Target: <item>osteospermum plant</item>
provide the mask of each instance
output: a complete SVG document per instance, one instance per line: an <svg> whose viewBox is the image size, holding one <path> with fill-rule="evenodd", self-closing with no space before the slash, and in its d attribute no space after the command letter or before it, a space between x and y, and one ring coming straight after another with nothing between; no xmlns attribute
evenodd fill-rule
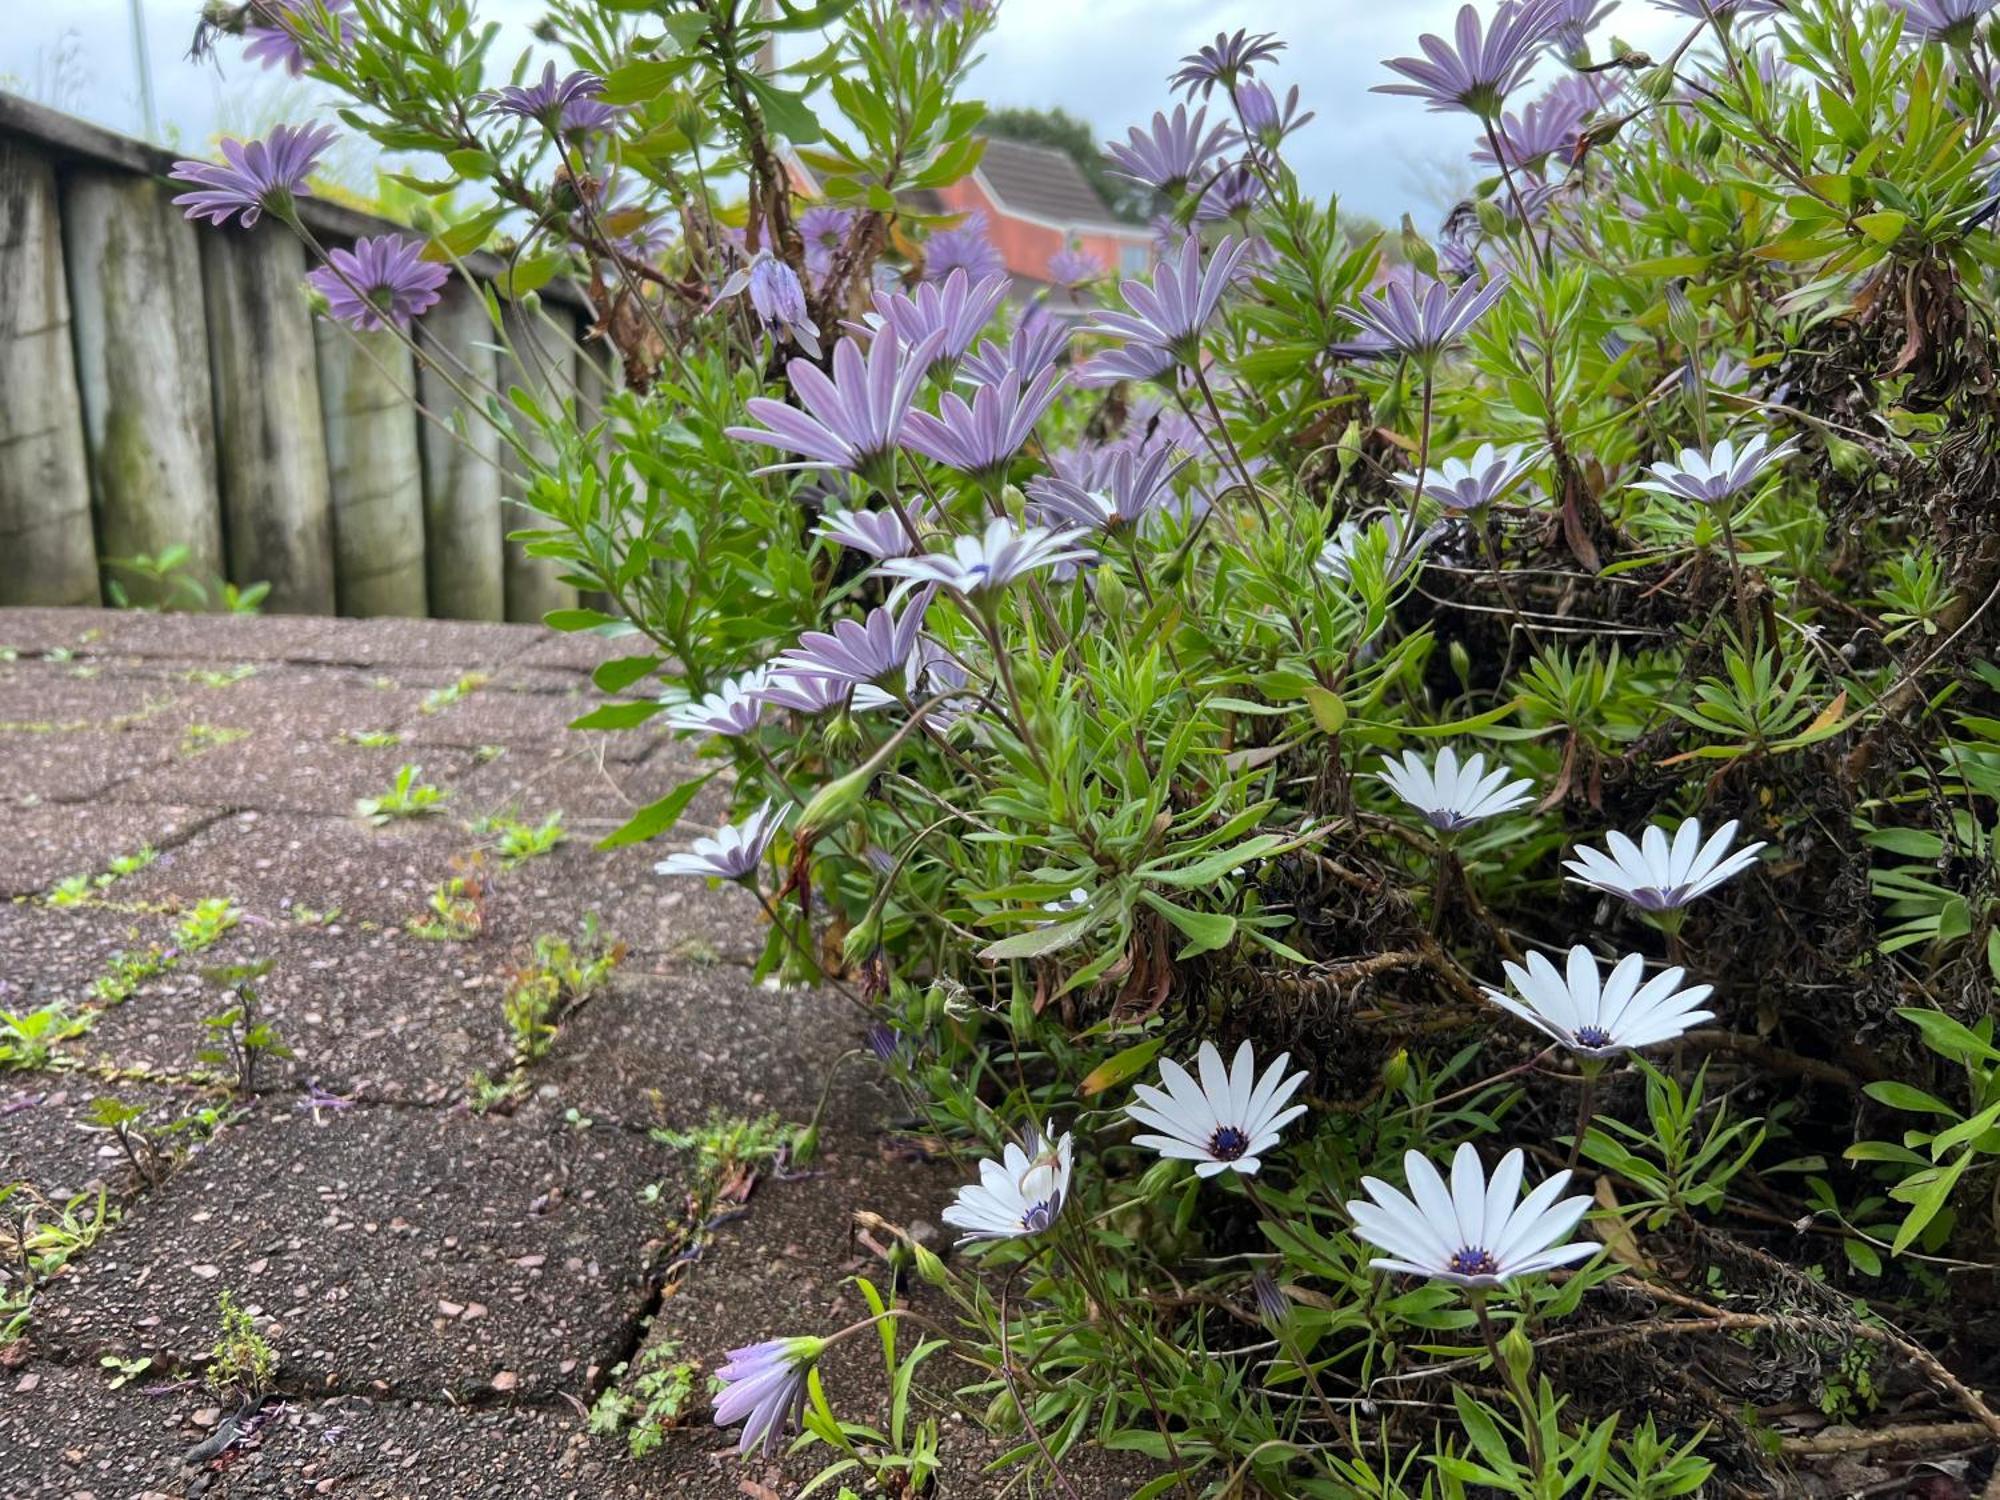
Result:
<svg viewBox="0 0 2000 1500"><path fill-rule="evenodd" d="M998 14L979 0L770 7L747 0L554 6L535 57L501 60L467 8L289 1L207 8L203 46L301 73L340 96L342 125L425 161L398 188L429 200L403 227L346 244L310 202L333 132L309 120L177 169L187 212L299 235L330 331L398 341L500 437L542 528L527 545L587 596L549 623L605 637L584 733L628 732L657 799L603 834L673 897L703 880L755 893L760 981L813 986L814 1030L856 1054L821 1085L874 1123L856 1068L882 1069L912 1207L862 1226L903 1277L844 1330L811 1313L700 1357L720 1378L711 1415L792 1484L914 1493L936 1456L910 1401L948 1406L998 1431L1024 1490L1088 1494L1073 1454L1092 1438L1155 1466L1125 1493L1401 1494L1381 1470L1511 1495L1784 1490L1823 1456L1794 1441L1780 1460L1702 1413L1837 1406L1860 1454L1935 1451L1995 1431L1984 1356L1938 1315L1937 1269L1991 1264L1993 888L2000 703L1991 508L2000 317L1995 78L1988 2L1475 0L1383 51L1387 106L1459 122L1464 189L1439 219L1384 234L1300 171L1352 109L1254 16L1192 48L1133 30L1160 84L1090 168L1137 221L1117 244L1051 229L1033 267L1013 226L965 206L987 123L964 87ZM519 400L437 351L434 298L495 268L496 344L571 294L589 301L583 348L611 372L601 406ZM908 1325L885 1411L833 1411L856 1328ZM1614 32L1638 11L1672 28L1644 55ZM1797 1353L1863 1349L1867 1383Z"/></svg>

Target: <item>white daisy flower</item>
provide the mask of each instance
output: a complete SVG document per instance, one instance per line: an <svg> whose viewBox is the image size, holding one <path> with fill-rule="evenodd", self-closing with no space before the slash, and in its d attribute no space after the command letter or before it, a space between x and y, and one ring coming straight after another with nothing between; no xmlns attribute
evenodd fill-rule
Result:
<svg viewBox="0 0 2000 1500"><path fill-rule="evenodd" d="M990 1159L980 1162L980 1182L961 1187L955 1201L941 1212L942 1220L963 1231L960 1243L1023 1237L1047 1230L1058 1217L1068 1196L1073 1160L1073 1139L1067 1131L1050 1147L1041 1129L1031 1123L1024 1144L1007 1143L999 1162Z"/></svg>
<svg viewBox="0 0 2000 1500"><path fill-rule="evenodd" d="M768 845L789 812L789 806L774 813L769 799L740 824L723 826L714 837L696 839L689 850L671 855L654 866L656 873L667 875L690 875L741 880L758 870Z"/></svg>
<svg viewBox="0 0 2000 1500"><path fill-rule="evenodd" d="M1698 1008L1714 991L1709 984L1680 989L1685 970L1672 966L1645 982L1643 955L1626 954L1601 981L1597 957L1584 945L1570 949L1565 975L1543 953L1529 953L1525 967L1507 961L1503 966L1518 998L1487 986L1484 991L1492 1002L1536 1027L1573 1052L1598 1058L1675 1039L1700 1022L1714 1019L1712 1011Z"/></svg>
<svg viewBox="0 0 2000 1500"><path fill-rule="evenodd" d="M1025 574L1066 562L1089 561L1095 556L1087 547L1076 544L1085 534L1079 527L1053 530L1037 526L1018 531L1011 519L996 516L981 535L956 537L949 550L886 560L880 571L906 580L899 590L920 583L939 584L965 597L997 592Z"/></svg>
<svg viewBox="0 0 2000 1500"><path fill-rule="evenodd" d="M1796 450L1796 443L1789 440L1772 448L1766 435L1760 433L1749 439L1739 450L1731 439L1722 440L1710 454L1691 448L1681 450L1678 462L1658 462L1648 466L1654 479L1635 482L1634 487L1666 496L1717 505L1752 485L1768 468L1789 458Z"/></svg>
<svg viewBox="0 0 2000 1500"><path fill-rule="evenodd" d="M1583 1194L1556 1202L1572 1175L1560 1170L1518 1202L1525 1155L1519 1147L1505 1154L1488 1183L1476 1149L1469 1142L1460 1145L1454 1157L1449 1191L1433 1163L1415 1150L1405 1156L1409 1196L1377 1178L1365 1177L1361 1185L1370 1198L1346 1203L1359 1235L1386 1254L1369 1262L1376 1269L1419 1275L1473 1289L1494 1288L1513 1278L1548 1271L1587 1259L1601 1248L1594 1242L1565 1243L1591 1205Z"/></svg>
<svg viewBox="0 0 2000 1500"><path fill-rule="evenodd" d="M1699 818L1689 818L1681 824L1671 841L1658 825L1646 827L1638 844L1615 830L1607 836L1608 853L1587 847L1577 846L1574 858L1564 862L1572 880L1619 896L1647 911L1679 909L1749 868L1765 844L1761 840L1729 853L1740 824L1731 819L1704 842Z"/></svg>
<svg viewBox="0 0 2000 1500"><path fill-rule="evenodd" d="M763 694L771 679L771 668L762 666L724 683L716 692L676 708L665 716L667 724L674 729L732 736L744 735L757 726L764 704Z"/></svg>
<svg viewBox="0 0 2000 1500"><path fill-rule="evenodd" d="M1407 803L1419 811L1438 831L1457 832L1476 822L1511 810L1529 801L1534 793L1530 779L1508 780L1508 771L1500 766L1488 773L1483 753L1474 753L1461 765L1453 747L1442 748L1433 767L1426 766L1413 750L1405 752L1400 763L1386 760L1378 776Z"/></svg>
<svg viewBox="0 0 2000 1500"><path fill-rule="evenodd" d="M1134 1087L1142 1103L1126 1105L1127 1115L1161 1134L1139 1134L1133 1140L1171 1159L1194 1161L1197 1175L1206 1179L1229 1169L1246 1175L1258 1172L1261 1154L1277 1145L1282 1128L1305 1111L1306 1105L1283 1106L1308 1075L1303 1071L1284 1077L1289 1054L1281 1054L1261 1078L1257 1077L1251 1043L1246 1040L1239 1048L1227 1073L1215 1045L1204 1041L1197 1056L1200 1084L1178 1062L1161 1060L1162 1089L1143 1084Z"/></svg>

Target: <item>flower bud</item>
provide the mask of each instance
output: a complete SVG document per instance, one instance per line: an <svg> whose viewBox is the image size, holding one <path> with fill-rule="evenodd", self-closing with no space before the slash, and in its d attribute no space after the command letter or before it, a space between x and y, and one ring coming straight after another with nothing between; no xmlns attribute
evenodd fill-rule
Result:
<svg viewBox="0 0 2000 1500"><path fill-rule="evenodd" d="M1363 450L1362 427L1358 419L1351 419L1344 430L1337 446L1337 453L1340 476L1345 479L1360 458Z"/></svg>
<svg viewBox="0 0 2000 1500"><path fill-rule="evenodd" d="M1399 1049L1386 1062L1383 1069L1383 1090L1386 1095L1392 1095L1404 1090L1410 1077L1411 1069L1407 1049Z"/></svg>
<svg viewBox="0 0 2000 1500"><path fill-rule="evenodd" d="M1500 1353L1517 1384L1525 1382L1534 1365L1534 1346L1518 1322L1500 1341Z"/></svg>
<svg viewBox="0 0 2000 1500"><path fill-rule="evenodd" d="M816 1157L819 1147L819 1127L816 1123L802 1131L793 1144L790 1156L791 1164L801 1167L810 1165Z"/></svg>
<svg viewBox="0 0 2000 1500"><path fill-rule="evenodd" d="M826 753L835 758L843 758L861 743L861 732L850 714L844 708L829 719L821 733L821 746Z"/></svg>
<svg viewBox="0 0 2000 1500"><path fill-rule="evenodd" d="M1128 591L1114 566L1106 565L1097 570L1095 581L1097 601L1102 611L1108 619L1119 619L1124 615L1128 597Z"/></svg>
<svg viewBox="0 0 2000 1500"><path fill-rule="evenodd" d="M797 824L796 835L800 841L807 841L847 822L862 805L872 773L864 766L823 785L808 802Z"/></svg>
<svg viewBox="0 0 2000 1500"><path fill-rule="evenodd" d="M908 1242L912 1251L917 1272L921 1279L933 1287L942 1288L949 1283L950 1275L943 1261L937 1254L921 1243L913 1239Z"/></svg>
<svg viewBox="0 0 2000 1500"><path fill-rule="evenodd" d="M871 908L869 914L858 924L848 930L842 940L842 954L845 964L850 968L858 968L870 958L881 945L882 925L879 912Z"/></svg>
<svg viewBox="0 0 2000 1500"><path fill-rule="evenodd" d="M1490 198L1482 198L1475 203L1474 212L1481 229L1487 236L1500 237L1506 233L1506 215L1500 204Z"/></svg>
<svg viewBox="0 0 2000 1500"><path fill-rule="evenodd" d="M1023 518L1026 508L1026 499L1022 490L1011 482L1002 488L1001 499L1003 507L1008 515L1018 522Z"/></svg>

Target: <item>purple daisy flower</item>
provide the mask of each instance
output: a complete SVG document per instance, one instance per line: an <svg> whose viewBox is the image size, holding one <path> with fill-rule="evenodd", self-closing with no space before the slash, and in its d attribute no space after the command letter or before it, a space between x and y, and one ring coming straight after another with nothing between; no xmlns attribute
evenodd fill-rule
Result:
<svg viewBox="0 0 2000 1500"><path fill-rule="evenodd" d="M999 382L977 388L970 403L952 391L940 399L938 415L913 410L902 438L905 447L961 472L988 479L1002 474L1068 380L1064 373L1045 369L1023 388L1019 374L1011 369Z"/></svg>
<svg viewBox="0 0 2000 1500"><path fill-rule="evenodd" d="M1888 0L1889 4L1904 16L1906 33L1917 33L1928 39L1956 45L1970 41L1979 20L1992 11L1998 0Z"/></svg>
<svg viewBox="0 0 2000 1500"><path fill-rule="evenodd" d="M1097 256L1080 248L1066 247L1050 257L1048 268L1049 279L1056 285L1072 291L1096 282L1106 274L1106 266Z"/></svg>
<svg viewBox="0 0 2000 1500"><path fill-rule="evenodd" d="M1207 224L1232 219L1247 230L1250 215L1265 196L1264 178L1252 164L1245 162L1227 167L1217 174L1203 190L1196 211L1197 218Z"/></svg>
<svg viewBox="0 0 2000 1500"><path fill-rule="evenodd" d="M1589 35L1606 16L1617 7L1618 0L1602 3L1598 0L1561 0L1553 9L1551 39L1556 50L1566 57L1586 57Z"/></svg>
<svg viewBox="0 0 2000 1500"><path fill-rule="evenodd" d="M1178 261L1164 260L1155 268L1152 285L1134 281L1123 282L1121 290L1130 311L1101 311L1090 331L1119 337L1160 350L1193 367L1199 360L1202 332L1231 284L1248 244L1227 236L1217 245L1205 271L1201 263L1201 248L1197 238L1189 235L1180 249Z"/></svg>
<svg viewBox="0 0 2000 1500"><path fill-rule="evenodd" d="M826 513L815 533L848 548L880 559L905 555L915 550L915 546L900 517L891 511L841 510ZM923 524L920 516L912 516L913 524Z"/></svg>
<svg viewBox="0 0 2000 1500"><path fill-rule="evenodd" d="M935 333L915 348L905 351L897 338L884 334L873 339L865 362L854 341L846 338L834 347L832 378L806 360L793 361L786 371L804 411L772 398L751 398L745 411L764 428L730 427L727 435L802 455L802 462L768 466L771 470L825 468L858 473L886 487L886 465L897 449L919 385L943 335Z"/></svg>
<svg viewBox="0 0 2000 1500"><path fill-rule="evenodd" d="M1341 309L1343 315L1360 324L1365 335L1371 335L1387 346L1420 361L1430 361L1462 339L1472 326L1495 305L1508 288L1504 277L1483 282L1469 281L1454 290L1441 281L1413 269L1407 281L1389 281L1379 295Z"/></svg>
<svg viewBox="0 0 2000 1500"><path fill-rule="evenodd" d="M1185 90L1190 98L1198 91L1206 99L1216 87L1231 89L1252 76L1256 64L1274 59L1287 45L1270 34L1249 35L1247 30L1240 29L1232 35L1218 32L1214 42L1181 59L1181 66L1168 80L1172 87Z"/></svg>
<svg viewBox="0 0 2000 1500"><path fill-rule="evenodd" d="M1634 487L1664 496L1717 505L1750 487L1768 469L1794 454L1796 441L1790 440L1769 448L1767 435L1758 432L1738 449L1733 440L1725 439L1706 455L1697 449L1683 449L1677 463L1658 462L1649 466L1653 479L1635 483Z"/></svg>
<svg viewBox="0 0 2000 1500"><path fill-rule="evenodd" d="M1552 157L1567 163L1574 155L1585 125L1596 109L1595 94L1587 80L1573 77L1563 80L1540 98L1527 104L1519 113L1505 113L1495 124L1495 132L1508 167L1540 172ZM1486 165L1499 165L1491 144L1483 140L1473 150L1473 161Z"/></svg>
<svg viewBox="0 0 2000 1500"><path fill-rule="evenodd" d="M243 228L253 228L267 209L282 218L290 218L296 197L309 195L308 180L318 164L318 158L337 137L332 127L278 125L266 140L246 142L226 138L220 145L226 165L182 159L174 164L169 177L195 185L198 190L175 197L174 204L185 207L188 220L207 218L220 227L238 215Z"/></svg>
<svg viewBox="0 0 2000 1500"><path fill-rule="evenodd" d="M719 1428L744 1423L737 1451L745 1456L760 1448L765 1458L774 1455L787 1427L800 1420L807 1398L808 1378L826 1346L825 1340L805 1337L775 1339L731 1350L714 1375L724 1386L714 1400L714 1420Z"/></svg>
<svg viewBox="0 0 2000 1500"><path fill-rule="evenodd" d="M357 240L352 250L336 248L328 252L328 264L309 272L308 282L327 299L329 316L363 331L379 331L392 327L407 329L411 322L437 303L450 276L449 266L423 259L423 243L413 238L388 235Z"/></svg>
<svg viewBox="0 0 2000 1500"><path fill-rule="evenodd" d="M899 616L892 604L875 608L861 621L846 619L836 622L830 631L804 632L797 646L781 654L773 665L778 676L830 679L845 685L870 684L902 674L921 632L924 617L934 593L928 588L910 597ZM892 572L899 560L885 562L883 571ZM779 701L768 688L765 695L768 701Z"/></svg>
<svg viewBox="0 0 2000 1500"><path fill-rule="evenodd" d="M945 374L974 344L1004 300L1009 284L1005 276L990 276L974 282L963 269L956 269L940 281L921 284L913 295L896 292L877 292L873 298L875 311L866 324L871 331L886 327L907 347L915 348L936 332L942 338L931 365L945 367Z"/></svg>
<svg viewBox="0 0 2000 1500"><path fill-rule="evenodd" d="M993 0L900 0L901 9L915 21L923 25L934 25L943 21L956 21L968 15L987 13L992 7Z"/></svg>
<svg viewBox="0 0 2000 1500"><path fill-rule="evenodd" d="M1126 382L1142 383L1156 379L1169 384L1178 365L1173 355L1166 349L1146 344L1132 343L1101 352L1082 364L1077 371L1077 384L1083 388L1100 388Z"/></svg>
<svg viewBox="0 0 2000 1500"><path fill-rule="evenodd" d="M1227 145L1231 132L1226 122L1206 127L1207 108L1198 108L1190 119L1185 104L1177 104L1172 117L1156 111L1149 134L1135 126L1128 129L1128 144L1107 143L1103 153L1116 164L1117 173L1171 196L1178 196L1193 181L1204 175L1208 163Z"/></svg>
<svg viewBox="0 0 2000 1500"><path fill-rule="evenodd" d="M1001 254L987 233L987 214L981 209L968 214L956 227L933 232L925 243L924 281L941 281L960 270L976 281L1005 274L1006 268Z"/></svg>
<svg viewBox="0 0 2000 1500"><path fill-rule="evenodd" d="M352 0L265 0L252 14L260 18L246 23L244 59L267 67L281 66L293 77L301 76L306 64L303 47L305 40L330 41L343 50L352 41L352 20L342 13L351 9ZM326 32L323 17L331 17L335 32Z"/></svg>
<svg viewBox="0 0 2000 1500"><path fill-rule="evenodd" d="M1071 329L1059 319L1047 316L1025 318L1006 346L987 339L965 360L961 374L978 385L996 385L1010 373L1028 382L1058 364L1068 351Z"/></svg>
<svg viewBox="0 0 2000 1500"><path fill-rule="evenodd" d="M554 63L550 61L539 81L531 85L508 85L481 96L492 112L541 123L545 128L556 131L595 128L607 122L616 111L595 102L606 86L604 80L591 72L579 70L559 78Z"/></svg>
<svg viewBox="0 0 2000 1500"><path fill-rule="evenodd" d="M1273 90L1263 83L1253 81L1243 85L1237 90L1236 99L1244 134L1249 142L1275 154L1285 138L1315 119L1314 111L1300 112L1300 92L1296 85L1292 86L1281 103Z"/></svg>
<svg viewBox="0 0 2000 1500"><path fill-rule="evenodd" d="M674 730L737 737L750 733L758 725L763 701L761 696L770 679L770 668L760 667L723 683L719 689L703 698L683 704L666 715L665 723Z"/></svg>
<svg viewBox="0 0 2000 1500"><path fill-rule="evenodd" d="M1092 552L1078 543L1084 534L1081 529L1048 530L1037 526L1018 531L1011 518L992 517L982 535L957 537L949 552L923 554L886 561L880 571L917 583L941 585L966 598L998 592L1028 573L1063 563L1092 560Z"/></svg>
<svg viewBox="0 0 2000 1500"><path fill-rule="evenodd" d="M748 268L735 273L725 282L716 299L717 304L747 290L760 325L778 342L793 342L814 360L820 355L819 329L809 315L805 293L797 275L789 266L766 253L759 255Z"/></svg>
<svg viewBox="0 0 2000 1500"><path fill-rule="evenodd" d="M1555 31L1558 0L1502 0L1489 26L1483 26L1477 8L1468 2L1458 13L1454 45L1433 33L1419 37L1425 57L1386 60L1385 65L1410 81L1376 86L1371 91L1424 98L1433 112L1463 111L1490 120L1497 116L1505 96L1525 80Z"/></svg>
<svg viewBox="0 0 2000 1500"><path fill-rule="evenodd" d="M1114 454L1097 484L1083 484L1056 474L1038 478L1028 483L1025 493L1043 515L1070 525L1109 531L1138 525L1173 497L1172 482L1191 460L1172 447L1162 447L1143 457L1128 449Z"/></svg>
<svg viewBox="0 0 2000 1500"><path fill-rule="evenodd" d="M771 842L790 812L789 806L775 810L769 799L740 824L724 825L711 837L696 838L688 850L676 853L655 864L655 872L664 875L685 875L753 882Z"/></svg>
<svg viewBox="0 0 2000 1500"><path fill-rule="evenodd" d="M1652 0L1656 7L1701 20L1709 20L1728 26L1737 19L1755 19L1785 13L1784 0Z"/></svg>
<svg viewBox="0 0 2000 1500"><path fill-rule="evenodd" d="M816 277L824 277L831 269L850 232L855 217L852 210L817 203L800 216L798 227L805 246L805 259L808 272Z"/></svg>
<svg viewBox="0 0 2000 1500"><path fill-rule="evenodd" d="M1496 450L1493 444L1482 444L1468 461L1449 457L1424 475L1422 493L1453 513L1479 510L1510 493L1526 475L1532 464L1524 446ZM1414 473L1396 473L1392 481L1407 492L1415 489L1418 482Z"/></svg>

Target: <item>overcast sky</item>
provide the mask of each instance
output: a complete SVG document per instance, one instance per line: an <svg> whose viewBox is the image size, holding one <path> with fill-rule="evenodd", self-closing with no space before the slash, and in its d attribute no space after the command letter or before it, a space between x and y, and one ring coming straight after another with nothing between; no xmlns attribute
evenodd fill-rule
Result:
<svg viewBox="0 0 2000 1500"><path fill-rule="evenodd" d="M1449 179L1471 143L1473 128L1465 116L1430 115L1418 100L1372 94L1369 86L1389 79L1379 60L1414 51L1419 32L1448 30L1456 0L1002 0L1002 17L974 84L992 105L1061 106L1088 118L1104 137L1118 136L1167 100L1165 79L1177 58L1224 29L1274 30L1291 44L1271 78L1283 88L1295 83L1317 116L1291 147L1292 163L1315 192L1338 192L1347 205L1392 223L1407 209L1426 227L1437 216L1441 178ZM6 0L7 21L0 29L0 74L9 86L120 129L142 130L128 0ZM185 61L200 0L141 0L163 134L174 143L202 148L218 131L254 130L308 111L274 76L227 57L222 70ZM1661 55L1675 29L1648 0L1624 0L1606 27ZM479 0L480 13L506 25L502 57L526 44L526 25L543 11L541 0Z"/></svg>

